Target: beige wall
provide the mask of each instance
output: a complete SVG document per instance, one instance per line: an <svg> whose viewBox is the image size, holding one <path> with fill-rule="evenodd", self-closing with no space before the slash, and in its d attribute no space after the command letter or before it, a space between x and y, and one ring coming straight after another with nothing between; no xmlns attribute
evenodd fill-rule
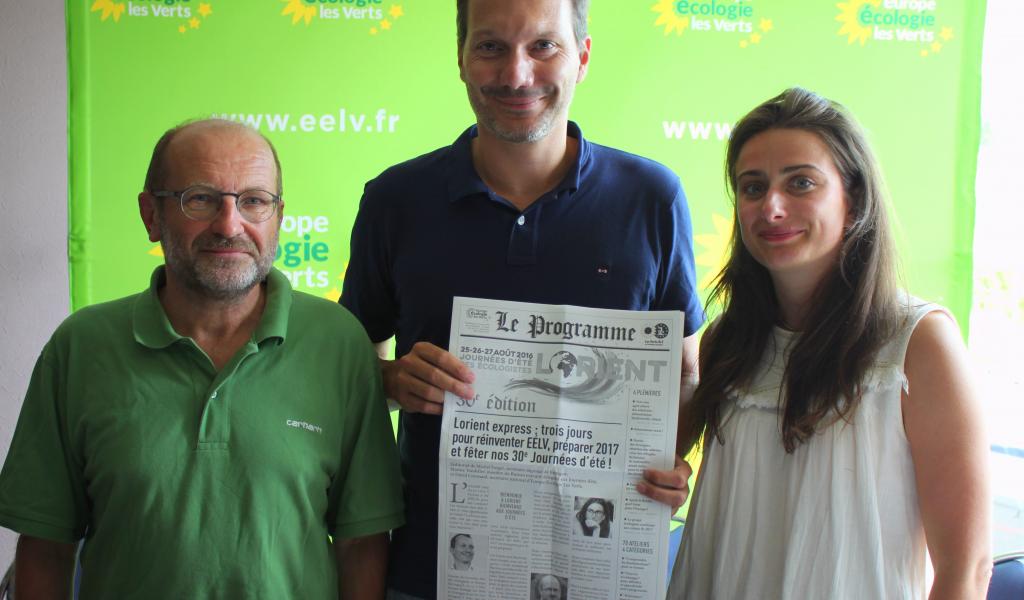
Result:
<svg viewBox="0 0 1024 600"><path fill-rule="evenodd" d="M67 89L64 3L58 0L18 2L4 0L0 2L0 461L6 456L31 370L40 350L54 328L68 314L69 292L67 269ZM0 527L0 569L6 570L13 557L15 534Z"/></svg>

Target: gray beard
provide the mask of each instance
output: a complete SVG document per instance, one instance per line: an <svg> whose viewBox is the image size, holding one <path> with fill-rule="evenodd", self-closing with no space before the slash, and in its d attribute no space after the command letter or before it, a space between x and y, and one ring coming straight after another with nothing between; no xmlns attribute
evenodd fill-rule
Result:
<svg viewBox="0 0 1024 600"><path fill-rule="evenodd" d="M160 223L161 245L164 252L166 268L188 289L205 298L221 301L230 301L244 296L264 280L272 267L277 248L277 237L276 233L262 256L249 262L241 264L236 260L226 260L202 256L198 258L191 256L182 246L180 239L169 232L162 221ZM250 242L234 242L219 237L217 244L226 248ZM196 242L201 242L201 238L196 238Z"/></svg>

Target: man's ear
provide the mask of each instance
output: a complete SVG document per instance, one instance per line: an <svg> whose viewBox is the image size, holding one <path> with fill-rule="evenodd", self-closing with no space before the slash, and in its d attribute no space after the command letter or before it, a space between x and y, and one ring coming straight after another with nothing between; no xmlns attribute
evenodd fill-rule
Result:
<svg viewBox="0 0 1024 600"><path fill-rule="evenodd" d="M459 70L460 79L464 82L466 81L465 74L464 70L463 57L462 53L464 44L457 44L457 62Z"/></svg>
<svg viewBox="0 0 1024 600"><path fill-rule="evenodd" d="M580 44L580 52L579 56L580 60L580 64L577 79L577 83L582 82L585 78L588 68L591 49L591 37L587 36Z"/></svg>
<svg viewBox="0 0 1024 600"><path fill-rule="evenodd" d="M149 242L160 242L160 231L158 210L155 203L159 201L146 191L139 193L138 199L140 215L148 234Z"/></svg>

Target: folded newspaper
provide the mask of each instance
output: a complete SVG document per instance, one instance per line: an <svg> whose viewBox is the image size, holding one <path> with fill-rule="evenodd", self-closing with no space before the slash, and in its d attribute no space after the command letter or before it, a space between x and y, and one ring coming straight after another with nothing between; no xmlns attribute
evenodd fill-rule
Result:
<svg viewBox="0 0 1024 600"><path fill-rule="evenodd" d="M670 508L639 495L634 487L645 468L669 469L673 467L679 395L683 314L676 311L641 312L507 302L459 297L454 300L449 350L476 372L474 399L446 395L440 452L438 597L453 600L512 599L535 600L659 600L665 598Z"/></svg>

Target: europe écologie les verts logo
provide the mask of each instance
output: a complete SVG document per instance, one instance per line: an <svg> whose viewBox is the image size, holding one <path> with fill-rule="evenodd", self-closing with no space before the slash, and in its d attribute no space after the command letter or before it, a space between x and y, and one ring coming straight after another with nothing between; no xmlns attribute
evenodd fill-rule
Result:
<svg viewBox="0 0 1024 600"><path fill-rule="evenodd" d="M848 44L858 43L862 46L869 44L896 44L909 46L922 57L937 54L955 38L953 28L942 23L940 16L940 0L849 0L837 4L838 14L834 19L842 24L837 34L846 38Z"/></svg>
<svg viewBox="0 0 1024 600"><path fill-rule="evenodd" d="M281 16L289 18L292 25L296 25L301 22L308 26L314 21L362 26L369 35L378 35L392 31L399 20L405 16L405 10L401 4L382 0L277 0L285 5L280 12Z"/></svg>
<svg viewBox="0 0 1024 600"><path fill-rule="evenodd" d="M101 22L120 23L124 20L138 19L150 20L158 19L177 29L179 33L184 34L199 30L206 19L213 14L212 2L193 0L128 0L124 1L104 0L97 0L90 6L90 12L96 14Z"/></svg>
<svg viewBox="0 0 1024 600"><path fill-rule="evenodd" d="M740 48L750 48L761 44L765 36L775 28L773 19L762 13L754 0L660 0L650 8L658 15L654 23L655 27L662 29L665 37L673 33L677 36L681 36L686 32L693 32L688 35L721 35L735 37Z"/></svg>

